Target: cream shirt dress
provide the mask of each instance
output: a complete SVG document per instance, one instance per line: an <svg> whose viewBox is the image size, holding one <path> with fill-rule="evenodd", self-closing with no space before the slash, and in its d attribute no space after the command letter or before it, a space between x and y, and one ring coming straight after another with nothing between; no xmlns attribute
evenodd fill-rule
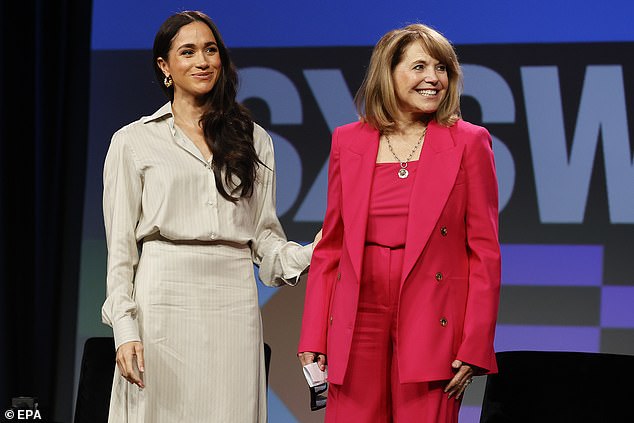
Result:
<svg viewBox="0 0 634 423"><path fill-rule="evenodd" d="M129 341L143 341L145 356L144 389L124 380L115 366L109 417L111 423L213 422L228 423L266 422L266 385L261 321L253 263L258 266L260 279L269 286L294 285L308 269L313 244L303 245L288 241L276 215L275 202L275 167L272 139L257 123L254 129L254 145L259 158L266 166L259 166L252 196L233 203L224 199L217 191L211 163L206 161L195 145L174 125L171 104L167 103L156 112L122 128L113 135L104 164L103 208L108 254L106 299L102 308L102 320L113 328L116 348Z"/></svg>

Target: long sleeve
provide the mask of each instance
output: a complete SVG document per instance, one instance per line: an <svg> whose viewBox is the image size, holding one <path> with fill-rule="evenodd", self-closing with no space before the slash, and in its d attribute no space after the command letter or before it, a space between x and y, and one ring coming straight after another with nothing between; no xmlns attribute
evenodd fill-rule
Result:
<svg viewBox="0 0 634 423"><path fill-rule="evenodd" d="M495 356L493 352L493 342L498 309L501 267L498 233L498 197L496 173L490 135L482 128L482 132L476 141L469 144L465 153L465 167L467 174L467 185L466 228L469 259L469 284L463 337L457 357L461 360L488 370L495 368L495 364L490 361Z"/></svg>
<svg viewBox="0 0 634 423"><path fill-rule="evenodd" d="M276 197L275 166L273 144L270 136L262 130L256 136L256 142L262 143L260 155L260 159L267 167L261 165L258 173L257 188L256 220L254 241L252 247L254 263L259 266L259 276L263 283L269 286L296 285L305 274L309 265L313 248L312 243L303 246L295 242L288 241L276 213Z"/></svg>
<svg viewBox="0 0 634 423"><path fill-rule="evenodd" d="M141 211L142 185L142 178L135 165L134 152L126 142L124 129L114 134L105 160L103 176L104 189L103 194L103 205L104 221L108 253L107 268L107 288L106 299L102 307L102 321L113 328L116 349L125 342L140 341L138 326L136 319L136 304L132 298L134 274L139 259L135 231Z"/></svg>
<svg viewBox="0 0 634 423"><path fill-rule="evenodd" d="M344 227L343 223L341 206L342 196L338 137L339 132L336 128L332 137L332 142L329 160L327 205L323 228L323 236L315 248L311 263L311 268L308 279L305 297L303 317L298 352L304 352L308 351L326 353L328 325L328 312L330 305L330 300L342 252Z"/></svg>

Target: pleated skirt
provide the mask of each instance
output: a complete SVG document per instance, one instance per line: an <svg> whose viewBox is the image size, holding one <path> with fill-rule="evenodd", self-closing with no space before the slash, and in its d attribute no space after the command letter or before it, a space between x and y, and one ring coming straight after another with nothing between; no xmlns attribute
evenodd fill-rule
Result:
<svg viewBox="0 0 634 423"><path fill-rule="evenodd" d="M109 423L179 423L183 422L266 423L266 381L261 320L250 249L246 246L211 243L172 242L160 239L144 243L135 279L134 297L138 307L138 321L145 354L144 389L123 380L117 368L114 375L109 417Z"/></svg>

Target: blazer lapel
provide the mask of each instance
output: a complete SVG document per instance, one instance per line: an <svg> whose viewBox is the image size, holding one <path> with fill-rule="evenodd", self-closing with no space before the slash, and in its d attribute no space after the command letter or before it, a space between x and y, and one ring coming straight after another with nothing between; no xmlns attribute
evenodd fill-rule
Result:
<svg viewBox="0 0 634 423"><path fill-rule="evenodd" d="M341 149L340 161L342 185L343 206L343 218L346 233L344 237L357 278L360 281L369 205L370 195L379 142L380 133L368 125L362 125L359 129L349 136L355 137L348 146Z"/></svg>
<svg viewBox="0 0 634 423"><path fill-rule="evenodd" d="M460 167L464 145L456 146L449 128L443 127L431 120L429 125L415 178L410 200L405 251L401 281L403 283L411 271L428 241L432 231L436 224L451 192Z"/></svg>

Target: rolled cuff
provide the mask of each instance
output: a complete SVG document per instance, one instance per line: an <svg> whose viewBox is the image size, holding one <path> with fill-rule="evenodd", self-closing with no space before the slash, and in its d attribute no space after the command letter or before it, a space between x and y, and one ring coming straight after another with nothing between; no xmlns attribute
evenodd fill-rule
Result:
<svg viewBox="0 0 634 423"><path fill-rule="evenodd" d="M289 241L277 247L272 253L264 257L260 266L259 273L260 278L265 285L270 286L280 286L286 284L291 286L295 286L301 281L307 279L307 272L309 267L313 249L313 244L301 245L295 242Z"/></svg>

